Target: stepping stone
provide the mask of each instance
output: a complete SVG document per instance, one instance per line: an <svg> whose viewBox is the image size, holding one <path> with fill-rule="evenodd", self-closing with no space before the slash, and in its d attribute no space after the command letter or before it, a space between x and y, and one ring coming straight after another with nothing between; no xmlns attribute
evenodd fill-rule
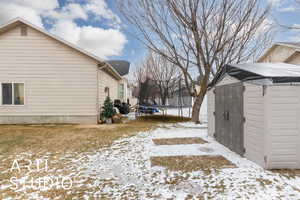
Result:
<svg viewBox="0 0 300 200"><path fill-rule="evenodd" d="M222 156L218 155L211 156L205 155L200 155L198 156L162 156L152 157L150 158L151 162L151 166L158 166L165 167L173 171L188 171L188 172L201 170L214 169L232 168L236 168L236 165L235 165Z"/></svg>
<svg viewBox="0 0 300 200"><path fill-rule="evenodd" d="M189 137L187 138L168 138L152 139L155 145L171 145L188 144L203 144L208 142L198 137Z"/></svg>

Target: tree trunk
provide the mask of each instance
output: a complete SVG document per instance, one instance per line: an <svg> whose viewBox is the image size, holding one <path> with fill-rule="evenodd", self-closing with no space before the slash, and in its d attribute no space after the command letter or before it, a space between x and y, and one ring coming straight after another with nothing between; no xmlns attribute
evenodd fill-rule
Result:
<svg viewBox="0 0 300 200"><path fill-rule="evenodd" d="M196 123L200 123L199 115L200 113L200 109L206 93L206 91L202 91L202 89L199 94L195 97L195 99L192 110L192 121Z"/></svg>
<svg viewBox="0 0 300 200"><path fill-rule="evenodd" d="M168 93L166 89L165 90L161 92L161 97L162 105L164 105L165 107L166 103L168 97Z"/></svg>
<svg viewBox="0 0 300 200"><path fill-rule="evenodd" d="M162 105L165 106L166 102L166 98L165 97L161 97Z"/></svg>
<svg viewBox="0 0 300 200"><path fill-rule="evenodd" d="M210 68L206 68L205 74L202 80L201 79L200 89L199 93L196 95L195 100L192 111L192 121L196 123L200 123L199 115L200 113L200 109L207 91L207 86L210 72Z"/></svg>

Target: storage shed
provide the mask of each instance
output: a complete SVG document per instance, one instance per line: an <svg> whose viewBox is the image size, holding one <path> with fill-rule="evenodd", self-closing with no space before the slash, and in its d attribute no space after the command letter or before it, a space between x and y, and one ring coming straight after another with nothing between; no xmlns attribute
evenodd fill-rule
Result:
<svg viewBox="0 0 300 200"><path fill-rule="evenodd" d="M208 93L208 131L209 135L215 137L217 141L239 154L267 169L289 168L294 169L300 169L300 66L281 63L255 63L253 64L233 64L226 65L220 73L215 78Z"/></svg>

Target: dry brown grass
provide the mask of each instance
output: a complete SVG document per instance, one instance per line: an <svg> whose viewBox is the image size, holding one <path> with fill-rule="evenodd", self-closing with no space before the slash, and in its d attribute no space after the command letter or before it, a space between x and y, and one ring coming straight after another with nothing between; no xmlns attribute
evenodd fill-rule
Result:
<svg viewBox="0 0 300 200"><path fill-rule="evenodd" d="M183 171L188 172L200 170L213 169L231 168L235 168L236 166L225 158L221 156L210 156L204 155L206 156L178 156L156 157L151 157L151 165L154 166L161 166L166 167L171 170L174 171Z"/></svg>
<svg viewBox="0 0 300 200"><path fill-rule="evenodd" d="M169 138L157 139L153 139L151 140L155 143L153 144L160 145L171 145L188 144L203 144L208 142L200 138L194 137L190 137L192 138Z"/></svg>
<svg viewBox="0 0 300 200"><path fill-rule="evenodd" d="M71 167L72 159L77 159L77 155L87 155L92 152L101 148L110 146L114 141L123 137L129 137L135 135L139 132L144 131L148 131L158 126L162 122L151 118L144 117L137 120L130 121L124 124L98 125L57 125L53 124L43 125L0 125L0 172L11 168L13 160L22 153L30 151L31 155L22 155L19 164L25 165L26 159L33 161L36 159L42 159L46 154L49 161L49 169L54 170L50 175L60 175L69 176L75 178ZM87 188L83 186L79 188L73 187L71 191L60 189L53 189L44 192L40 192L43 196L52 199L59 196L63 199L71 199L75 197L82 200L86 191L94 192L98 188ZM25 167L20 173L16 171L12 172L0 173L0 184L1 186L1 180L4 185L8 183L11 177L24 177L28 171ZM11 189L1 191L0 196L0 200L8 197L26 199L25 194L19 193ZM50 172L36 172L30 175L30 178L37 178L47 176ZM185 121L186 119L179 119L170 118L163 121L170 122ZM107 199L104 197L94 198L97 199Z"/></svg>
<svg viewBox="0 0 300 200"><path fill-rule="evenodd" d="M272 172L281 174L282 175L288 178L293 178L300 177L300 169L275 169L270 171L272 171Z"/></svg>
<svg viewBox="0 0 300 200"><path fill-rule="evenodd" d="M168 115L148 115L146 116L142 116L138 117L139 120L146 121L158 122L171 123L182 122L186 122L191 121L191 118L183 117Z"/></svg>
<svg viewBox="0 0 300 200"><path fill-rule="evenodd" d="M189 120L188 118L184 118L173 116L163 116L161 119L160 116L144 116L127 123L120 124L86 125L57 125L53 124L45 125L0 125L0 154L17 154L25 151L38 152L39 154L47 152L64 153L69 152L83 152L111 145L111 143L115 140L125 136L131 136L141 131L147 131L155 127L161 123L170 123L183 122Z"/></svg>
<svg viewBox="0 0 300 200"><path fill-rule="evenodd" d="M256 180L261 186L265 188L265 187L273 184L273 182L267 179L261 178L256 178Z"/></svg>
<svg viewBox="0 0 300 200"><path fill-rule="evenodd" d="M95 126L71 125L28 125L0 125L0 154L16 154L28 151L33 152L37 152L40 154L48 152L58 153L75 152L83 152L111 145L113 141L122 137L135 135L138 132L143 131L147 131L155 127L158 123L147 121L138 120L136 121L131 121L125 124L99 125Z"/></svg>

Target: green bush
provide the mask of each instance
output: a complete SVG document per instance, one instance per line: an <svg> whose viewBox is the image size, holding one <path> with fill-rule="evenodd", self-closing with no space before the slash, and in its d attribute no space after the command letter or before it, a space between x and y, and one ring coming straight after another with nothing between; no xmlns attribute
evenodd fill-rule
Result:
<svg viewBox="0 0 300 200"><path fill-rule="evenodd" d="M102 106L103 111L101 113L101 118L107 119L110 118L116 114L116 109L115 111L113 103L109 97L108 96L105 100L103 108Z"/></svg>

